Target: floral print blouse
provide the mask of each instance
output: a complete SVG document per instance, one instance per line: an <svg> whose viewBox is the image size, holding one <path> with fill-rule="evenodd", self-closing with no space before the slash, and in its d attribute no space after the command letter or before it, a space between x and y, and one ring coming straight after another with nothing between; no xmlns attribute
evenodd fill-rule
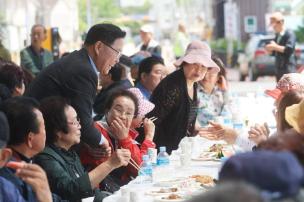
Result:
<svg viewBox="0 0 304 202"><path fill-rule="evenodd" d="M208 125L208 121L213 120L214 120L215 117L220 115L224 107L228 102L228 95L227 91L223 91L221 90L217 87L214 88L211 94L207 94L204 90L203 86L202 85L198 85L198 90L197 94L198 102L198 111L197 120L202 127Z"/></svg>

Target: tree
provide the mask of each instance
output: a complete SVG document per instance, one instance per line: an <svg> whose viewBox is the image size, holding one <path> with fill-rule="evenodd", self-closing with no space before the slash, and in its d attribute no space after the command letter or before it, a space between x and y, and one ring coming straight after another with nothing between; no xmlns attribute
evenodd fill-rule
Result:
<svg viewBox="0 0 304 202"><path fill-rule="evenodd" d="M299 26L297 30L295 30L295 34L297 39L297 42L302 43L304 43L304 26Z"/></svg>
<svg viewBox="0 0 304 202"><path fill-rule="evenodd" d="M91 10L92 24L95 24L105 20L106 19L111 19L117 17L119 17L121 13L121 10L117 3L114 3L117 1L109 0L91 0ZM80 31L84 32L88 29L87 24L87 0L78 0L79 9L79 13Z"/></svg>

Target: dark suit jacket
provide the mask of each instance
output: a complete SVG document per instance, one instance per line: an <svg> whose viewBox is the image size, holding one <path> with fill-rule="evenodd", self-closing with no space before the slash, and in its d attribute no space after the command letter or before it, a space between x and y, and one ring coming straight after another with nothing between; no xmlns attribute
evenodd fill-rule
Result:
<svg viewBox="0 0 304 202"><path fill-rule="evenodd" d="M72 52L71 54L56 61L44 69L35 79L28 88L26 95L33 97L39 100L51 96L61 96L67 98L75 109L80 119L81 125L82 140L92 146L98 146L101 139L101 135L93 125L92 112L92 108L97 89L97 84L98 80L97 75L94 71L90 63L89 57L86 49L81 49L81 50Z"/></svg>
<svg viewBox="0 0 304 202"><path fill-rule="evenodd" d="M295 65L296 65L294 52L295 48L296 38L293 32L289 30L286 30L284 34L278 42L278 39L279 35L277 34L275 38L275 41L280 45L285 47L285 51L283 53L275 52L274 53L276 60L276 67L278 70L278 71L282 72L282 71L286 73L295 72Z"/></svg>

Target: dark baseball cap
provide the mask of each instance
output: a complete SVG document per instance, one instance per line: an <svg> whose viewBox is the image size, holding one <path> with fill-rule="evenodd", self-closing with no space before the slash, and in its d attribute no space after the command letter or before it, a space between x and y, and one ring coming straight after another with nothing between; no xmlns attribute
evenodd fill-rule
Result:
<svg viewBox="0 0 304 202"><path fill-rule="evenodd" d="M279 152L275 152L271 151L261 150L262 151L250 152L244 153L233 156L225 162L219 174L219 180L222 181L232 180L233 181L237 180L241 180L252 184L261 189L263 195L270 199L293 197L298 194L302 184L304 175L302 167L296 158L292 153L285 151Z"/></svg>
<svg viewBox="0 0 304 202"><path fill-rule="evenodd" d="M9 127L7 119L4 113L2 112L0 112L0 148L1 148L5 147L9 139Z"/></svg>

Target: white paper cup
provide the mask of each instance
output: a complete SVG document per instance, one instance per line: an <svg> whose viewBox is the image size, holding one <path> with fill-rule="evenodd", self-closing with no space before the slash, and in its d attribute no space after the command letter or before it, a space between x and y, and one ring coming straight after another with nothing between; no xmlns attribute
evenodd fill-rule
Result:
<svg viewBox="0 0 304 202"><path fill-rule="evenodd" d="M182 142L180 146L181 146L181 150L182 154L191 154L192 150L191 147L191 143L187 141L183 141L185 142Z"/></svg>
<svg viewBox="0 0 304 202"><path fill-rule="evenodd" d="M190 166L191 159L191 155L189 154L181 154L180 156L181 166L184 167Z"/></svg>
<svg viewBox="0 0 304 202"><path fill-rule="evenodd" d="M138 191L131 191L130 194L130 202L139 202L143 201L143 197L144 197L142 193Z"/></svg>
<svg viewBox="0 0 304 202"><path fill-rule="evenodd" d="M129 188L125 186L123 187L121 187L120 192L122 197L125 197L127 200L127 202L131 201L130 200L130 192L131 192Z"/></svg>

